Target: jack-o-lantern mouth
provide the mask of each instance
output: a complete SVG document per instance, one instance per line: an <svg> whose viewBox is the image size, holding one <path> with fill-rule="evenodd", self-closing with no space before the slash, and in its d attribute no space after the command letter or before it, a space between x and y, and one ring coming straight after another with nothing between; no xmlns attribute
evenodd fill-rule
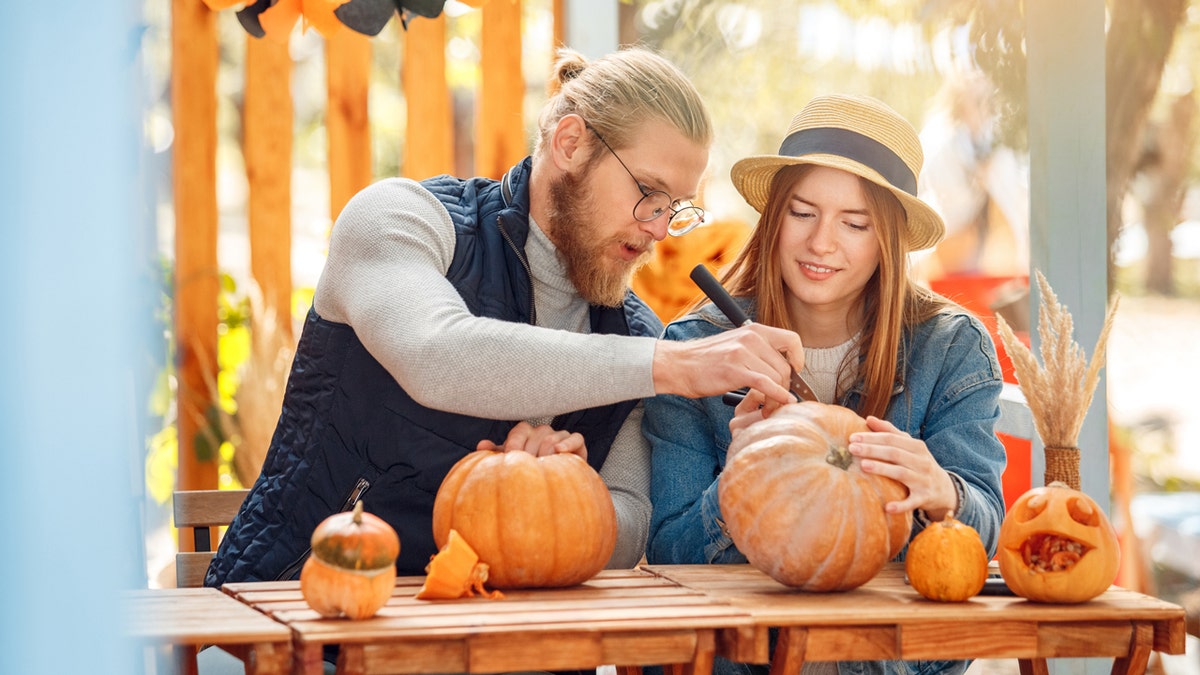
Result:
<svg viewBox="0 0 1200 675"><path fill-rule="evenodd" d="M1092 548L1081 542L1055 533L1037 533L1023 541L1020 550L1026 569L1037 572L1057 572L1071 569Z"/></svg>

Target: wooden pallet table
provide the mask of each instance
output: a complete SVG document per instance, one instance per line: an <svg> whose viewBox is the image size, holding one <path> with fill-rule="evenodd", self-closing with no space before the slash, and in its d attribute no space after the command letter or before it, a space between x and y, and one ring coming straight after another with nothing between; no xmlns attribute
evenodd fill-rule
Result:
<svg viewBox="0 0 1200 675"><path fill-rule="evenodd" d="M750 614L721 600L642 570L604 571L584 584L568 588L505 591L505 599L416 600L414 596L425 577L399 577L391 600L374 618L358 621L322 618L305 605L297 582L228 583L222 590L288 626L294 634L295 673L321 673L324 646L338 645L337 671L340 675L442 673L488 673L589 668L607 664L636 667L647 664L675 664L672 670L690 675L705 675L711 671L717 629L751 629Z"/></svg>
<svg viewBox="0 0 1200 675"><path fill-rule="evenodd" d="M122 598L125 632L130 638L147 646L169 646L173 653L175 672L193 675L197 674L196 653L202 645L217 645L245 661L247 675L284 675L290 672L292 661L292 633L287 627L216 589L210 588L185 588L129 591Z"/></svg>
<svg viewBox="0 0 1200 675"><path fill-rule="evenodd" d="M796 675L805 661L1018 658L1023 675L1047 674L1046 658L1113 657L1113 675L1143 675L1151 650L1180 655L1185 649L1185 615L1183 607L1114 586L1090 602L1074 605L1039 604L1013 597L978 596L964 603L941 603L925 600L905 583L902 564L890 563L877 577L860 588L844 593L804 593L787 588L748 565L648 566L645 570L745 610L753 617L752 625L721 629L717 635L717 654L738 662L771 663L772 675ZM768 646L768 629L780 628L773 661Z"/></svg>

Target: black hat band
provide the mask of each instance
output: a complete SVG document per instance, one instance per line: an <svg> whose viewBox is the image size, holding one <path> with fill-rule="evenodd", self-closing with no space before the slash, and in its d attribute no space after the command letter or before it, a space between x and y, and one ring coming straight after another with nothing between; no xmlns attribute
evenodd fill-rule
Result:
<svg viewBox="0 0 1200 675"><path fill-rule="evenodd" d="M875 170L895 187L916 197L917 179L904 161L888 147L876 140L856 132L840 128L822 127L805 129L790 134L780 146L779 155L798 157L814 154L829 154L846 158L863 164Z"/></svg>

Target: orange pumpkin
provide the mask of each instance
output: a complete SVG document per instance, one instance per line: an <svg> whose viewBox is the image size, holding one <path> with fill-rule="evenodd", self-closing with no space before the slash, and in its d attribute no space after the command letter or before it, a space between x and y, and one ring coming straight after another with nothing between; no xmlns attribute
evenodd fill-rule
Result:
<svg viewBox="0 0 1200 675"><path fill-rule="evenodd" d="M351 512L342 512L329 516L316 527L311 538L312 553L303 566L300 579L302 595L311 608L326 617L345 616L352 619L364 619L373 616L390 598L396 577L395 562L400 550L400 541L394 529L385 521L364 511L360 500Z"/></svg>
<svg viewBox="0 0 1200 675"><path fill-rule="evenodd" d="M453 599L478 595L490 599L501 599L504 595L499 591L487 591L483 585L488 579L489 569L487 564L479 562L479 557L472 548L459 534L456 530L451 529L446 544L432 558L426 569L426 579L415 597L422 600L443 599Z"/></svg>
<svg viewBox="0 0 1200 675"><path fill-rule="evenodd" d="M702 225L685 237L669 237L655 244L653 257L636 272L631 282L631 287L665 323L674 319L692 302L703 297L703 293L689 277L696 264L704 263L715 275L721 267L731 263L753 230L748 223L732 218L717 218Z"/></svg>
<svg viewBox="0 0 1200 675"><path fill-rule="evenodd" d="M433 509L433 536L439 548L446 545L451 529L457 530L489 567L489 584L497 588L557 587L579 584L595 575L607 563L615 547L617 532L615 512L609 491L597 473L579 456L567 453L540 457L521 451L509 452L481 450L468 454L451 468L438 490Z"/></svg>
<svg viewBox="0 0 1200 675"><path fill-rule="evenodd" d="M770 417L745 428L733 440L728 451L732 456L718 482L719 505L731 538L752 565L785 585L811 591L851 590L871 579L907 542L912 526L911 512L886 514L884 504L906 498L908 488L892 479L862 472L860 461L847 452L849 434L867 430L866 421L847 408L815 402L803 402L783 406Z"/></svg>
<svg viewBox="0 0 1200 675"><path fill-rule="evenodd" d="M1116 533L1108 518L1091 497L1060 482L1053 482L1049 485L1031 489L1018 498L1006 515L1000 530L998 560L1001 573L1006 583L1016 594L1029 600L1051 603L1078 603L1087 601L1102 593L1115 581L1120 562L1120 550Z"/></svg>
<svg viewBox="0 0 1200 675"><path fill-rule="evenodd" d="M911 586L926 599L947 602L962 602L981 592L988 575L988 556L979 534L974 528L955 519L949 512L942 522L931 524L919 533L910 543L906 554L905 567Z"/></svg>

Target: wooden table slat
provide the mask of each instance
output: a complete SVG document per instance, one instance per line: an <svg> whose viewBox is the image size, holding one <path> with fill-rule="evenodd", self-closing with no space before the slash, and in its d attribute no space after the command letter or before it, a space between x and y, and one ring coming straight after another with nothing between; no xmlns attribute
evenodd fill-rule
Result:
<svg viewBox="0 0 1200 675"><path fill-rule="evenodd" d="M293 634L294 673L319 673L322 645L341 645L340 674L472 673L664 664L671 673L706 675L716 654L741 662L769 663L769 630L778 627L780 638L772 666L772 675L796 675L805 661L912 659L1017 658L1024 675L1047 673L1047 657L1113 657L1115 675L1142 675L1150 650L1183 653L1186 619L1182 607L1114 586L1091 602L1069 605L1034 603L1015 597L979 596L963 603L937 603L922 598L903 581L903 565L892 563L859 589L840 593L805 593L781 585L749 565L645 566L636 570L606 571L573 588L507 591L503 600L416 601L423 577L399 578L389 602L376 616L363 622L322 618L306 606L295 582L228 584L223 591L289 627Z"/></svg>
<svg viewBox="0 0 1200 675"><path fill-rule="evenodd" d="M174 655L176 670L181 673L197 673L196 653L200 646L213 645L223 648L241 658L247 665L247 673L258 675L286 675L292 668L292 631L286 626L232 597L212 588L188 588L128 591L120 599L124 617L124 632L126 636L147 646L168 645Z"/></svg>

